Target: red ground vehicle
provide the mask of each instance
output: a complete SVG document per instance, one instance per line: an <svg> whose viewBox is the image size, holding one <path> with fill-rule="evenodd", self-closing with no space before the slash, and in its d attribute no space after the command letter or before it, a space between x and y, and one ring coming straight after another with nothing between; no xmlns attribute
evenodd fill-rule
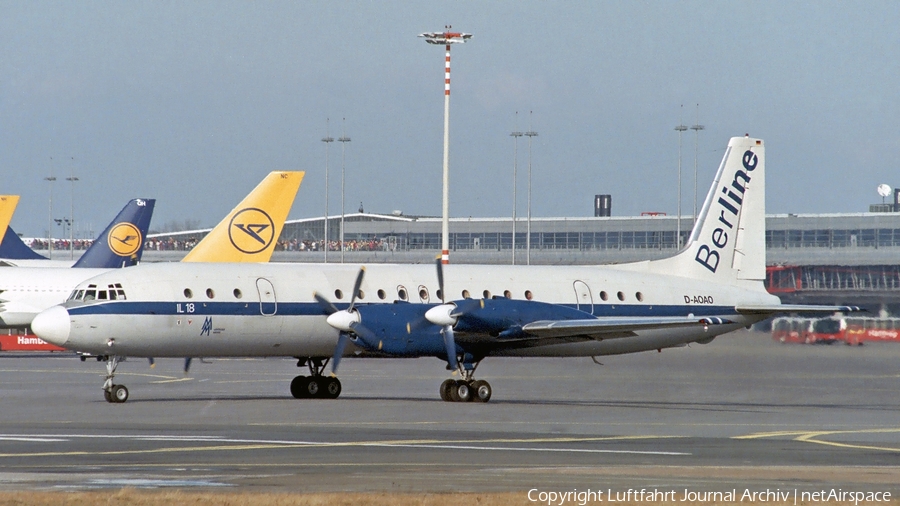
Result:
<svg viewBox="0 0 900 506"><path fill-rule="evenodd" d="M847 328L845 318L830 317L824 318L780 317L773 320L772 327L772 335L774 339L784 343L819 344L832 344L839 341L845 341Z"/></svg>
<svg viewBox="0 0 900 506"><path fill-rule="evenodd" d="M865 342L878 342L893 341L900 342L900 318L855 317L846 318L846 339L847 344L862 344Z"/></svg>
<svg viewBox="0 0 900 506"><path fill-rule="evenodd" d="M825 318L779 317L772 321L772 333L773 339L783 342L810 344L831 344L835 342L842 342L848 345L861 345L867 342L878 342L895 341L900 342L900 318L880 317L841 317L834 316Z"/></svg>

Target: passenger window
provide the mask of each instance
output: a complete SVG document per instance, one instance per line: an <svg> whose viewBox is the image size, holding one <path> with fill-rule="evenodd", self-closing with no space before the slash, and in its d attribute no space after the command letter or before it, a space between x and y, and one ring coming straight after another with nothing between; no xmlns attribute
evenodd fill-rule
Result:
<svg viewBox="0 0 900 506"><path fill-rule="evenodd" d="M468 299L470 298L470 294L469 291L464 289L461 293L461 294L464 299Z"/></svg>
<svg viewBox="0 0 900 506"><path fill-rule="evenodd" d="M183 293L184 293L185 298L187 298L189 299L193 297L193 294L191 289L187 288L185 288Z"/></svg>
<svg viewBox="0 0 900 506"><path fill-rule="evenodd" d="M397 289L398 297L400 300L405 301L408 299L408 294L406 290L403 286L398 286L398 291Z"/></svg>
<svg viewBox="0 0 900 506"><path fill-rule="evenodd" d="M386 294L384 290L382 289L378 289L377 291L377 295L380 300L384 300L386 298Z"/></svg>
<svg viewBox="0 0 900 506"><path fill-rule="evenodd" d="M241 290L236 288L233 292L235 298L240 299L242 298L242 294Z"/></svg>

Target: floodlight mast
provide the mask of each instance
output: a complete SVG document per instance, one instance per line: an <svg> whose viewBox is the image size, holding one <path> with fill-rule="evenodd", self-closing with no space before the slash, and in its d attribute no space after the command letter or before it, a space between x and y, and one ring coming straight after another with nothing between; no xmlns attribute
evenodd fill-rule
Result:
<svg viewBox="0 0 900 506"><path fill-rule="evenodd" d="M427 43L438 45L442 44L446 46L445 67L444 134L443 145L443 185L442 208L442 245L441 258L442 264L449 264L449 111L450 89L450 54L451 44L464 43L471 38L471 34L450 31L451 26L446 24L444 32L428 32L417 35L424 38Z"/></svg>

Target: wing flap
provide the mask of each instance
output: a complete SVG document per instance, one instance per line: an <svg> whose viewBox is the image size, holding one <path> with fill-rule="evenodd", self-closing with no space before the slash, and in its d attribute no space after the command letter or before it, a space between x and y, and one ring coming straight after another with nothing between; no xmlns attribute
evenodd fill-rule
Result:
<svg viewBox="0 0 900 506"><path fill-rule="evenodd" d="M526 324L521 330L537 339L582 336L589 336L596 339L620 338L633 336L635 331L643 330L707 326L734 323L730 320L714 317L656 317L654 318L606 318L575 320L553 320L537 321Z"/></svg>
<svg viewBox="0 0 900 506"><path fill-rule="evenodd" d="M781 304L779 305L766 305L736 306L735 309L738 313L745 314L765 314L788 313L816 313L857 312L865 310L857 306L838 306L816 305Z"/></svg>

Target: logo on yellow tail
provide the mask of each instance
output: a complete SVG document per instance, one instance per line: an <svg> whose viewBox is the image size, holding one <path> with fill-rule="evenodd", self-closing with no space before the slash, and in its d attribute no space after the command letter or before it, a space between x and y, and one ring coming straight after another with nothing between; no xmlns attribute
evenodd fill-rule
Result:
<svg viewBox="0 0 900 506"><path fill-rule="evenodd" d="M275 228L272 218L264 211L257 208L246 208L237 212L231 220L228 231L229 239L234 247L243 253L250 254L258 253L266 249L275 238Z"/></svg>
<svg viewBox="0 0 900 506"><path fill-rule="evenodd" d="M120 256L130 256L135 254L140 248L142 244L142 234L136 226L127 222L122 222L113 227L108 236L108 244L111 250L116 254Z"/></svg>

